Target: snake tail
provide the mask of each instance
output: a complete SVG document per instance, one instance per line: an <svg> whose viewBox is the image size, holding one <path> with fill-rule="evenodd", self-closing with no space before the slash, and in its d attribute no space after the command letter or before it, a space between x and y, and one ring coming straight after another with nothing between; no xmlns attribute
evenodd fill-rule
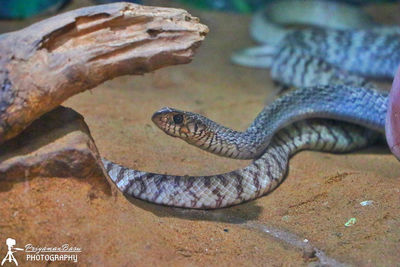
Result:
<svg viewBox="0 0 400 267"><path fill-rule="evenodd" d="M276 47L269 45L265 45L261 46L253 47L244 49L232 54L231 61L236 64L243 66L259 68L270 68L272 65L276 51Z"/></svg>

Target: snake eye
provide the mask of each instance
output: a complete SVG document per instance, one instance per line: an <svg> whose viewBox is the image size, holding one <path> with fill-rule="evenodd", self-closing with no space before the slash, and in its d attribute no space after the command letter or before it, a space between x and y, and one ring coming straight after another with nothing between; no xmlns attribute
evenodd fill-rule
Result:
<svg viewBox="0 0 400 267"><path fill-rule="evenodd" d="M173 116L173 120L175 124L181 124L183 121L183 116L181 114L177 114Z"/></svg>

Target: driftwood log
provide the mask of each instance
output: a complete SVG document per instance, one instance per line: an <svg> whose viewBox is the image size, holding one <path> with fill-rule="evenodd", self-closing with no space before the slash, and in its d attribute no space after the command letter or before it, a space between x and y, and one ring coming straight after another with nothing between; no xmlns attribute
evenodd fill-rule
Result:
<svg viewBox="0 0 400 267"><path fill-rule="evenodd" d="M129 3L117 3L79 9L44 20L19 31L0 35L0 144L16 136L40 116L58 106L69 97L117 76L129 74L142 74L165 66L190 62L195 50L203 39L208 30L206 26L200 24L197 18L180 9L141 6Z"/></svg>

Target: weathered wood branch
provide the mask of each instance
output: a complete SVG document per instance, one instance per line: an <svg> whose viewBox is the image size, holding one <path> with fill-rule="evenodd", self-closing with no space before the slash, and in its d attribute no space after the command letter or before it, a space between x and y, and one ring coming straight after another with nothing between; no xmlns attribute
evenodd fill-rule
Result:
<svg viewBox="0 0 400 267"><path fill-rule="evenodd" d="M204 38L208 30L206 26L199 23L198 19L180 9L141 6L129 3L118 3L79 9L44 20L19 31L0 35L0 144L17 135L37 118L56 107L70 96L91 88L109 79L125 74L142 74L165 66L190 62L195 50Z"/></svg>

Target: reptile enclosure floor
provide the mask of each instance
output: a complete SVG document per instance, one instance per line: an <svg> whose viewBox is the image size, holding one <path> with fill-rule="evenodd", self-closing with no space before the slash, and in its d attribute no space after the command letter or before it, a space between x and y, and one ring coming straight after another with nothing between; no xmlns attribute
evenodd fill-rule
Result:
<svg viewBox="0 0 400 267"><path fill-rule="evenodd" d="M38 178L8 187L0 184L0 243L8 237L15 237L20 244L29 243L51 246L67 243L83 248L78 260L80 265L129 266L169 265L180 266L228 265L293 266L315 264L300 249L273 238L264 231L262 226L278 228L308 240L332 259L347 264L369 266L400 266L400 164L383 144L350 154L337 155L314 152L301 152L291 159L289 175L281 186L269 195L242 205L215 211L195 211L169 208L150 204L137 200L128 200L120 195L113 197L105 187L104 178L78 179ZM162 173L202 175L228 171L245 166L249 161L230 160L209 154L163 134L150 120L152 113L165 105L201 113L220 123L243 131L262 108L266 101L270 101L277 95L267 70L250 69L233 65L228 60L233 51L253 44L248 36L247 27L250 16L188 10L210 28L210 32L191 64L166 68L143 76L128 76L115 79L87 92L72 97L65 104L84 116L102 156L135 169ZM398 7L369 8L387 21L394 21ZM0 25L0 32L16 30L34 21L17 22L3 21ZM88 1L75 1L71 8L88 5ZM356 223L348 228L344 224L351 218L356 218ZM370 206L361 206L360 201L373 200ZM2 242L0 255L6 254L6 248ZM159 2L164 5L172 5L168 1Z"/></svg>

